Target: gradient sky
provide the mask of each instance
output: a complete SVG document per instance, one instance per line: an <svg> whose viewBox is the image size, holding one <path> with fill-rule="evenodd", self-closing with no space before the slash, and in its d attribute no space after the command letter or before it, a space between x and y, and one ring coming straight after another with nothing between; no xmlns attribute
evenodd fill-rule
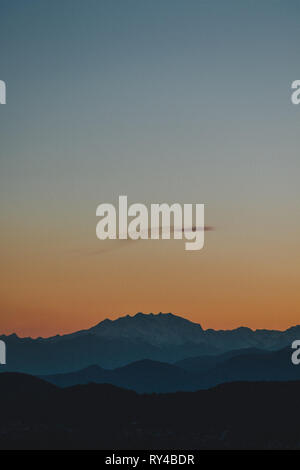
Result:
<svg viewBox="0 0 300 470"><path fill-rule="evenodd" d="M0 210L1 214L0 279L0 333L45 336L87 328L103 319L139 312L173 312L198 322L205 328L231 328L244 325L254 328L284 328L300 323L299 294L300 263L299 172L300 106L292 106L290 98L292 81L300 78L300 1L166 0L48 0L0 0L0 78L7 84L7 104L0 107ZM120 194L128 194L129 202L206 203L206 224L216 226L216 231L206 233L204 249L198 252L186 252L182 241L142 241L102 254L92 254L105 246L96 237L96 206L102 202L116 203Z"/></svg>

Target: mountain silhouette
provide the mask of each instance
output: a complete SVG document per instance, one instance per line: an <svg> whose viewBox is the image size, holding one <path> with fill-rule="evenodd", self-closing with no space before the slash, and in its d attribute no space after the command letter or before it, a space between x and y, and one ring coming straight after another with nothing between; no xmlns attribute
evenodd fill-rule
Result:
<svg viewBox="0 0 300 470"><path fill-rule="evenodd" d="M224 384L208 390L167 394L139 394L110 385L95 384L83 385L62 389L34 377L16 373L0 373L1 414L0 449L181 449L300 449L299 430L300 409L298 405L300 390L300 382L240 382Z"/></svg>
<svg viewBox="0 0 300 470"><path fill-rule="evenodd" d="M95 365L78 371L64 374L46 375L41 378L61 387L66 387L79 384L98 383L107 383L132 390L141 393L163 393L181 391L194 391L202 389L207 389L219 384L236 381L283 381L300 380L300 368L291 363L291 350L286 348L279 351L265 351L254 349L236 350L217 356L206 356L188 359L171 364L148 360L141 360L113 370L107 370Z"/></svg>
<svg viewBox="0 0 300 470"><path fill-rule="evenodd" d="M141 360L113 370L106 370L96 365L84 369L77 372L62 374L43 376L42 378L52 383L61 387L66 387L79 384L98 383L107 383L132 390L141 393L163 393L177 391L189 391L201 388L201 381L198 375L171 364L148 360Z"/></svg>
<svg viewBox="0 0 300 470"><path fill-rule="evenodd" d="M224 361L219 363L213 368L202 374L202 384L203 388L207 388L219 384L227 382L242 381L283 381L300 380L300 368L292 364L291 357L291 348L285 348L278 351L265 351L235 355Z"/></svg>
<svg viewBox="0 0 300 470"><path fill-rule="evenodd" d="M222 354L216 355L205 355L187 358L176 362L175 364L180 367L188 371L195 372L204 372L209 370L215 367L220 363L224 362L232 357L247 354L260 354L263 350L255 348L245 348L241 349L232 350Z"/></svg>

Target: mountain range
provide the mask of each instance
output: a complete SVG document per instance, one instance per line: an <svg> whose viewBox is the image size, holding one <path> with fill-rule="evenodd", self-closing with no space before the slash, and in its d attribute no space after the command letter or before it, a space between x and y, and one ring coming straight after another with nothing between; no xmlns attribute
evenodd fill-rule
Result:
<svg viewBox="0 0 300 470"><path fill-rule="evenodd" d="M210 329L204 330L201 325L170 313L166 314L147 314L139 313L133 316L128 315L113 321L106 319L90 329L84 330L69 334L47 338L21 338L14 334L8 336L2 335L0 339L5 341L7 348L7 365L0 368L1 371L15 371L38 375L45 375L76 372L94 365L107 369L121 368L131 363L143 360L147 360L172 364L188 359L197 357L198 364L204 361L208 364L219 360L215 358L227 353L235 355L232 351L236 351L244 349L256 349L266 351L274 351L289 347L294 340L300 338L300 326L295 326L284 331L268 330L253 330L243 327L232 330L216 330Z"/></svg>

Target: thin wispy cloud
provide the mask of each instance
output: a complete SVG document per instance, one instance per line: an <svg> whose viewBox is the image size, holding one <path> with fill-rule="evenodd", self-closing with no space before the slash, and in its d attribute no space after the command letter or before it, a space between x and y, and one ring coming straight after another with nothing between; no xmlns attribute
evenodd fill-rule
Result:
<svg viewBox="0 0 300 470"><path fill-rule="evenodd" d="M88 255L99 255L114 251L122 248L126 247L134 242L138 242L142 240L148 240L141 238L134 240L130 238L124 239L118 237L114 239L103 240L102 243L109 241L114 243L110 245L112 246L107 246L97 250L88 253ZM164 227L160 226L160 227L149 228L147 232L148 232L149 240L151 235L151 231L158 231L160 238L156 241L162 240L161 235L165 230L170 230L170 236L176 232L195 232L204 230L205 231L212 231L216 228L212 226L207 226L201 227L193 226L189 228L176 227L172 226L168 227ZM141 235L146 232L141 231Z"/></svg>

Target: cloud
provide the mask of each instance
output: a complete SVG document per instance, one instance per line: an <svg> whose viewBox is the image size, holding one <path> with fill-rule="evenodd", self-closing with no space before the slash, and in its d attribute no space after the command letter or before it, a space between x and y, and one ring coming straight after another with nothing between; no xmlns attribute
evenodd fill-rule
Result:
<svg viewBox="0 0 300 470"><path fill-rule="evenodd" d="M91 252L87 254L91 255L100 255L114 251L128 246L134 242L138 242L142 239L132 240L131 238L123 239L118 238L114 240L103 240L102 243L107 242L111 242L111 246L107 246L100 249ZM189 228L183 228L181 227L177 228L171 225L170 230L170 235L174 234L174 232L193 232L205 230L203 231L212 231L216 229L212 226L207 226L201 227L193 226ZM161 236L162 231L168 227L160 226L158 229ZM151 227L148 231L149 239L151 235Z"/></svg>

